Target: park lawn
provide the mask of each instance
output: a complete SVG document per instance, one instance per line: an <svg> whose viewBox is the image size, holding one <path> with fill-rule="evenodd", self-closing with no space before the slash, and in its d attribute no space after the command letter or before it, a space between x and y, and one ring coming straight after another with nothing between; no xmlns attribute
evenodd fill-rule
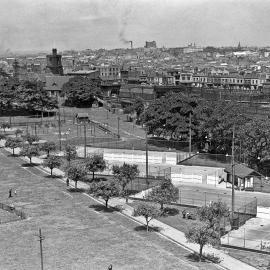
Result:
<svg viewBox="0 0 270 270"><path fill-rule="evenodd" d="M0 209L0 224L5 223L16 221L20 220L21 218L14 213L12 213L2 209Z"/></svg>
<svg viewBox="0 0 270 270"><path fill-rule="evenodd" d="M208 263L201 264L190 259L190 253L182 248L154 233L148 233L137 224L116 212L112 211L104 211L104 207L88 197L77 192L69 192L61 181L55 178L45 177L42 172L33 167L21 167L22 162L19 158L5 157L1 149L0 164L3 169L0 184L0 195L4 203L13 203L16 208L24 211L29 218L22 221L1 224L0 237L1 241L0 253L5 255L0 257L1 270L22 269L35 270L40 268L39 242L37 236L38 231L40 227L45 238L43 242L44 262L45 269L76 269L80 270L87 269L106 269L111 263L115 269L154 269L195 269L193 268L213 270L217 269L215 265ZM16 188L18 196L7 199L8 188Z"/></svg>
<svg viewBox="0 0 270 270"><path fill-rule="evenodd" d="M185 210L193 216L195 216L196 210L196 208L189 207L185 207L173 205L164 205L164 209L168 213L164 216L158 218L156 219L176 229L185 233L188 229L190 225L194 222L194 220L183 218L182 213L183 210ZM136 200L131 201L130 203L129 201L130 206L134 207L140 203L142 201ZM159 207L158 203L156 207Z"/></svg>

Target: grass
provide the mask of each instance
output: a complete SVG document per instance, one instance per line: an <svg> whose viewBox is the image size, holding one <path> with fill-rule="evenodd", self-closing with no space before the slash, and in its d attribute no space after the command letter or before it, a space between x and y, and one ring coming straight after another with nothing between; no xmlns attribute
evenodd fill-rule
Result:
<svg viewBox="0 0 270 270"><path fill-rule="evenodd" d="M0 209L0 224L5 223L11 222L14 221L20 220L20 217L19 217L14 213L9 212L5 210Z"/></svg>
<svg viewBox="0 0 270 270"><path fill-rule="evenodd" d="M188 251L161 237L154 233L148 233L136 230L138 225L132 221L120 215L118 211L105 211L100 208L95 201L78 192L67 192L65 185L59 179L47 178L35 167L21 168L21 159L0 155L0 162L3 169L0 184L0 194L2 202L7 203L8 188L13 188L17 190L17 196L12 198L12 202L16 208L22 209L30 218L23 221L1 224L0 236L1 240L0 253L5 255L0 257L1 270L18 269L18 264L21 269L35 270L40 268L39 244L37 234L40 227L45 238L43 242L44 260L44 269L75 269L79 270L88 269L107 269L110 263L116 269L150 269L191 269L195 268L212 270L217 269L215 265L208 263L200 263L190 260Z"/></svg>
<svg viewBox="0 0 270 270"><path fill-rule="evenodd" d="M256 253L254 252L245 251L233 249L223 248L229 255L250 265L256 268L257 269L264 270L269 269L270 261L270 255Z"/></svg>

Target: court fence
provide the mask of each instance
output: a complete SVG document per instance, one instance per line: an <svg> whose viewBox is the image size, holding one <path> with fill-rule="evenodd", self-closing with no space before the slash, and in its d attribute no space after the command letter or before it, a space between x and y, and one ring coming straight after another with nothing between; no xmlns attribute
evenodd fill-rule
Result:
<svg viewBox="0 0 270 270"><path fill-rule="evenodd" d="M2 209L16 215L19 219L26 219L27 217L25 213L21 210L15 208L14 206L5 204L4 203L0 203L0 209ZM2 223L1 220L0 223Z"/></svg>
<svg viewBox="0 0 270 270"><path fill-rule="evenodd" d="M255 230L251 228L245 227L244 227L234 231L235 230L230 231L225 235L221 238L221 245L225 247L228 247L242 249L246 249L252 251L261 251L264 253L270 254L270 241L269 234L270 236L270 231L260 230Z"/></svg>

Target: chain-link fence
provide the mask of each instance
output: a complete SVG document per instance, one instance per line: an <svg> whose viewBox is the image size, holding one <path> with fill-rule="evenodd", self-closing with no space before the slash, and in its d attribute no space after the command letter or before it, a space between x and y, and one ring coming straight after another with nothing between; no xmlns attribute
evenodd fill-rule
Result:
<svg viewBox="0 0 270 270"><path fill-rule="evenodd" d="M5 210L3 211L8 211L8 212L13 214L17 217L15 218L10 220L4 221L0 219L0 223L7 223L13 221L15 221L21 219L26 219L27 217L25 213L21 210L17 209L12 205L8 205L3 203L0 203L0 209Z"/></svg>
<svg viewBox="0 0 270 270"><path fill-rule="evenodd" d="M264 230L260 230L252 229L252 227L248 227L246 226L235 231L235 230L230 231L225 235L221 238L221 244L224 246L235 247L247 249L256 250L267 252L270 254L270 231Z"/></svg>

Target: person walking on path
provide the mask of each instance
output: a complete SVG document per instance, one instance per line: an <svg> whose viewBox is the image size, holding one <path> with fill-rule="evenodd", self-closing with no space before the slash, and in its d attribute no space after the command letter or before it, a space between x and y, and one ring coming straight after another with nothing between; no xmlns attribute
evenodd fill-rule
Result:
<svg viewBox="0 0 270 270"><path fill-rule="evenodd" d="M16 188L14 191L14 194L16 197L17 193Z"/></svg>
<svg viewBox="0 0 270 270"><path fill-rule="evenodd" d="M12 196L12 188L10 188L9 191L9 198L13 197Z"/></svg>
<svg viewBox="0 0 270 270"><path fill-rule="evenodd" d="M112 264L110 264L108 268L108 270L112 270L113 268L112 269Z"/></svg>

